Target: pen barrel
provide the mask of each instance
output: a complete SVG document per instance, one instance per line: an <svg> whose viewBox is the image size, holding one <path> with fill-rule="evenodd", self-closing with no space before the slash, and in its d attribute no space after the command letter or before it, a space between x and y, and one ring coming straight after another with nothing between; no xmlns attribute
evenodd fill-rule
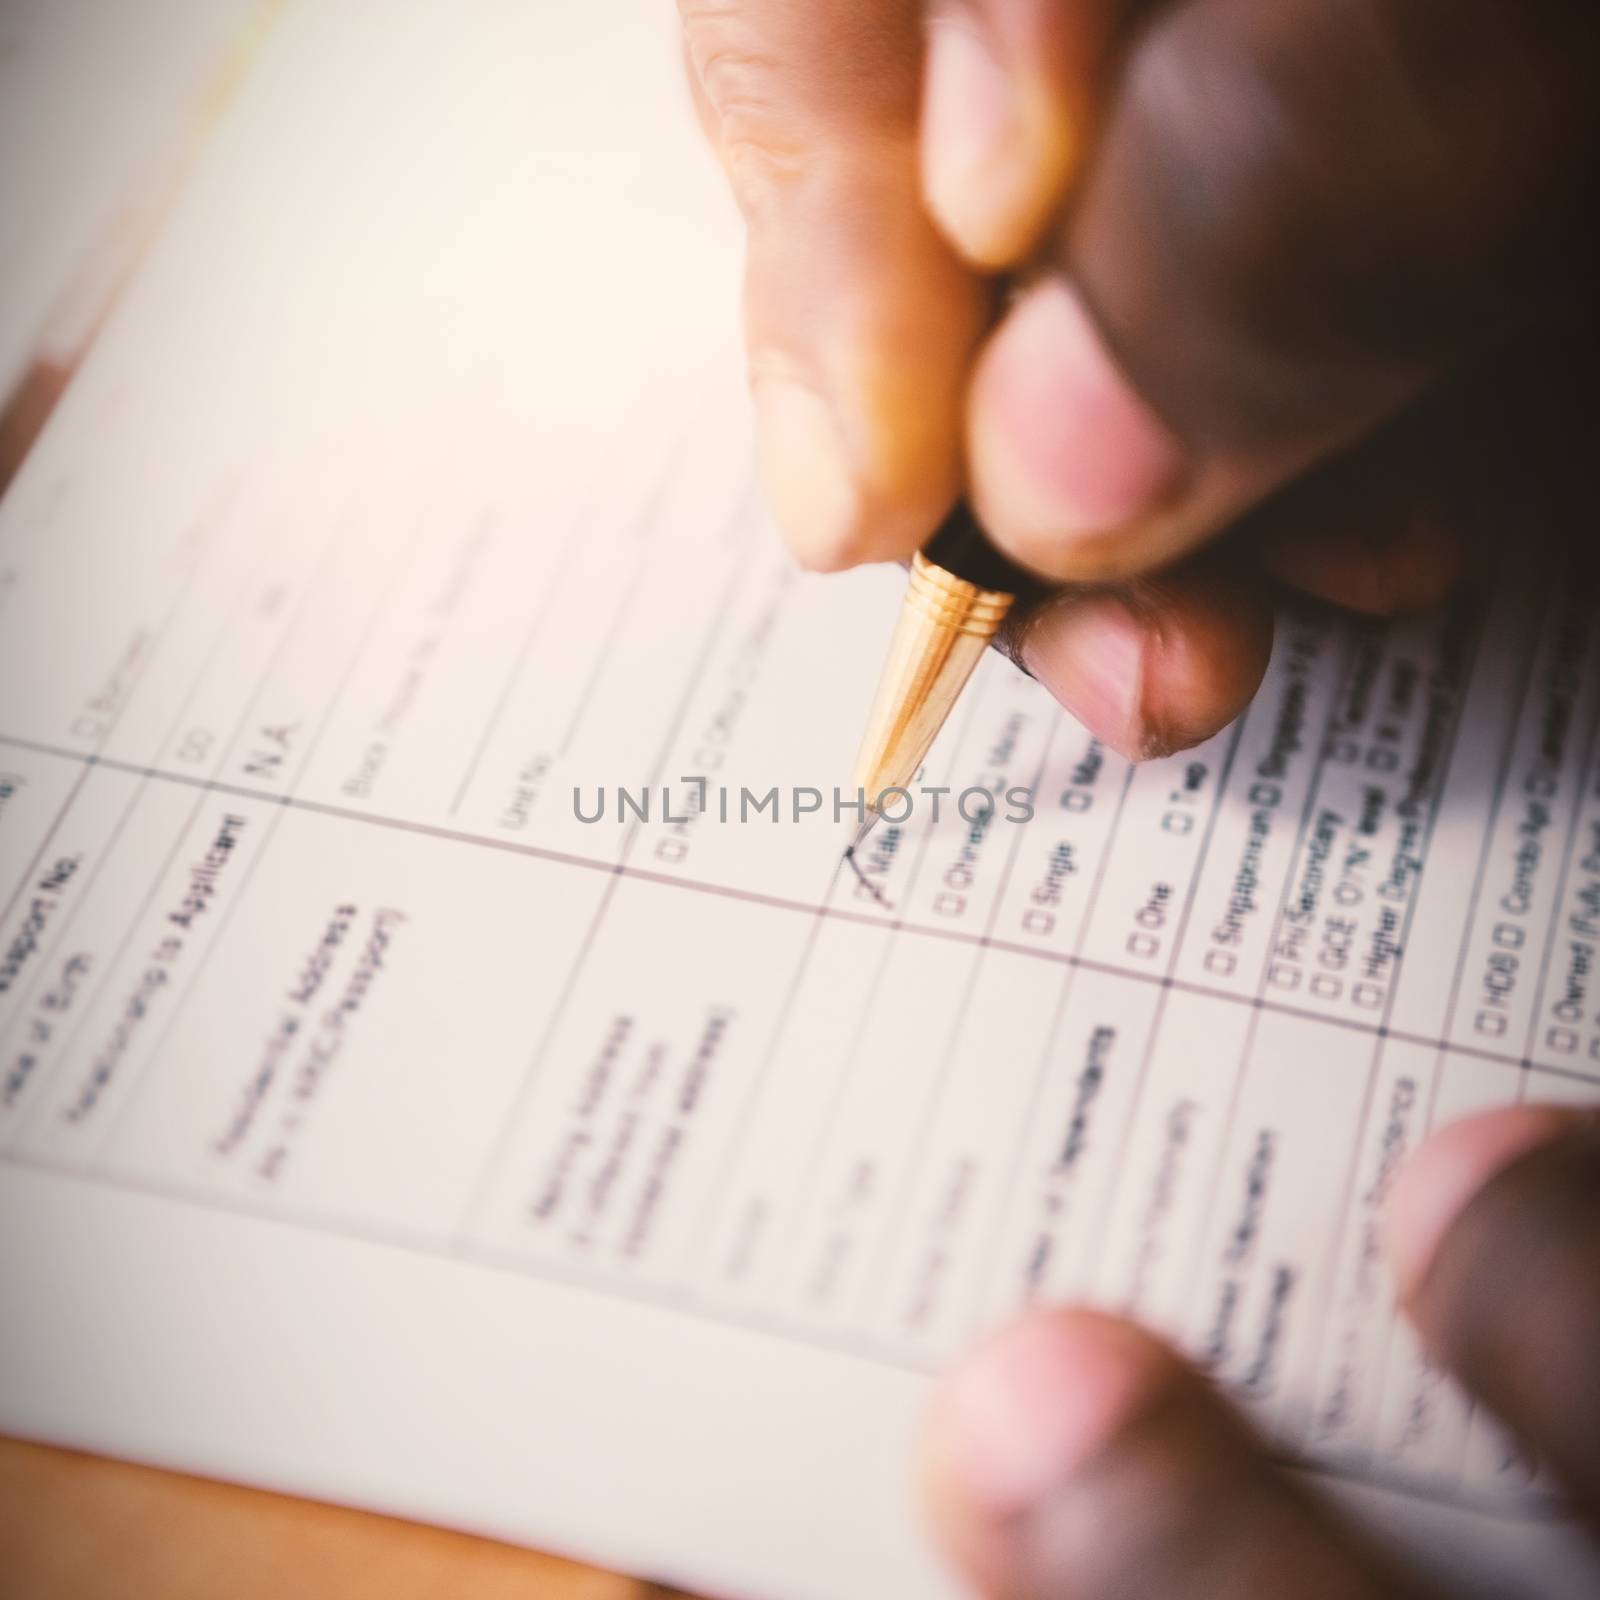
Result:
<svg viewBox="0 0 1600 1600"><path fill-rule="evenodd" d="M912 561L910 581L869 718L853 780L872 806L890 789L904 789L917 774L938 732L1012 606L1014 596L960 579L919 554Z"/></svg>

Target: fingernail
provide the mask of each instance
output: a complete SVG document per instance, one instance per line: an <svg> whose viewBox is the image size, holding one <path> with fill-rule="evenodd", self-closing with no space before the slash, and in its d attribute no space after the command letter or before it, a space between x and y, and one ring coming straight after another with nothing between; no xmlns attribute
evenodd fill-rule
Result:
<svg viewBox="0 0 1600 1600"><path fill-rule="evenodd" d="M1074 575L1072 544L1116 534L1162 506L1175 492L1186 466L1181 444L1118 369L1075 291L1061 279L1034 286L1013 308L981 357L974 384L971 418L972 471L979 510L1025 561L1054 576Z"/></svg>
<svg viewBox="0 0 1600 1600"><path fill-rule="evenodd" d="M969 1498L988 1517L1009 1517L1036 1504L1057 1486L1079 1457L1077 1417L1082 1399L1046 1322L1032 1318L1010 1328L976 1351L957 1372L946 1392L941 1416L943 1452Z"/></svg>
<svg viewBox="0 0 1600 1600"><path fill-rule="evenodd" d="M824 572L851 565L859 558L861 503L844 440L832 411L814 391L786 379L760 380L754 391L760 471L771 509L798 559L805 565Z"/></svg>
<svg viewBox="0 0 1600 1600"><path fill-rule="evenodd" d="M1021 654L1029 672L1095 736L1118 753L1132 760L1149 755L1152 735L1142 716L1143 669L1147 639L1147 627L1118 599L1105 595L1065 602L1043 615L1024 637Z"/></svg>
<svg viewBox="0 0 1600 1600"><path fill-rule="evenodd" d="M1096 1312L1033 1313L990 1337L962 1361L940 1391L934 1415L934 1454L938 1469L949 1477L959 1511L993 1521L1015 1517L1058 1493L1074 1473L1102 1448L1156 1388L1167 1362L1146 1334Z"/></svg>
<svg viewBox="0 0 1600 1600"><path fill-rule="evenodd" d="M1469 1203L1493 1178L1533 1150L1595 1123L1593 1114L1567 1107L1523 1105L1475 1115L1452 1125L1428 1139L1402 1168L1386 1208L1385 1237L1401 1300L1411 1300L1423 1286L1445 1239Z"/></svg>
<svg viewBox="0 0 1600 1600"><path fill-rule="evenodd" d="M937 22L929 31L920 145L924 194L932 213L952 242L970 258L985 264L1004 265L1030 232L1033 154L1016 87L977 30L961 20Z"/></svg>

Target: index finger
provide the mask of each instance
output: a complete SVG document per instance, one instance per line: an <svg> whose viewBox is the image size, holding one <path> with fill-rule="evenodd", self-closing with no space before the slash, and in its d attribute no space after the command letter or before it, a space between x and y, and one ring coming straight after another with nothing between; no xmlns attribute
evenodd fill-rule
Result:
<svg viewBox="0 0 1600 1600"><path fill-rule="evenodd" d="M960 489L962 416L967 371L986 314L987 290L938 233L922 205L917 178L916 124L922 51L919 0L680 0L687 43L747 227L746 332L764 481L778 520L801 562L823 570L908 555L928 539Z"/></svg>

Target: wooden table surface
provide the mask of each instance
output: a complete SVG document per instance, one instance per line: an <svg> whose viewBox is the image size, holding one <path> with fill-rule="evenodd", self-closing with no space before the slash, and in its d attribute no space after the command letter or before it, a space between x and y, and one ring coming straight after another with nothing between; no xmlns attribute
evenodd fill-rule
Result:
<svg viewBox="0 0 1600 1600"><path fill-rule="evenodd" d="M557 1558L419 1525L32 1444L0 1439L0 1590L8 1600L408 1600L674 1600L676 1592L577 1565Z"/></svg>

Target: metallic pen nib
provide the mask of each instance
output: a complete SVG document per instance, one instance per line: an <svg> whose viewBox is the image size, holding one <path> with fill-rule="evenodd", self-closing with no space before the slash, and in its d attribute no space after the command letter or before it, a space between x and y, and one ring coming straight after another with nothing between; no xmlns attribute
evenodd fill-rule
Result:
<svg viewBox="0 0 1600 1600"><path fill-rule="evenodd" d="M882 814L875 809L869 809L863 821L845 850L840 865L848 865L860 886L885 909L892 909L881 887L870 879L864 871L858 858L858 851L880 819Z"/></svg>
<svg viewBox="0 0 1600 1600"><path fill-rule="evenodd" d="M863 821L854 834L844 853L847 860L852 859L881 819L881 812L874 808L868 808Z"/></svg>

